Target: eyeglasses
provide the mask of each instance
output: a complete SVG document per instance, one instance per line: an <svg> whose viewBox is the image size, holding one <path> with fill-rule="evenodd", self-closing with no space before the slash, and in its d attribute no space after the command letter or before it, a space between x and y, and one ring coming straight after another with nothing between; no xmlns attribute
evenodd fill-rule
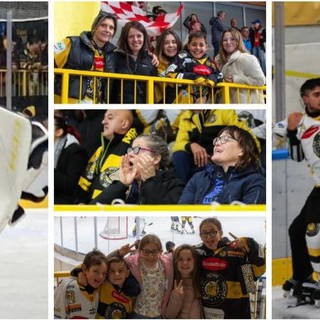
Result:
<svg viewBox="0 0 320 320"><path fill-rule="evenodd" d="M216 145L218 141L219 142L222 144L224 144L228 142L233 140L234 141L239 141L235 139L228 135L222 135L224 136L217 137L213 139L213 145Z"/></svg>
<svg viewBox="0 0 320 320"><path fill-rule="evenodd" d="M143 255L148 256L156 256L158 254L159 250L153 250L143 249L142 251Z"/></svg>
<svg viewBox="0 0 320 320"><path fill-rule="evenodd" d="M212 237L216 237L216 236L218 232L219 231L212 231L208 232L202 232L201 231L200 236L205 238Z"/></svg>
<svg viewBox="0 0 320 320"><path fill-rule="evenodd" d="M147 151L149 151L153 153L155 152L151 149L138 146L135 147L130 147L127 149L127 153L133 152L135 155L139 154L140 150Z"/></svg>

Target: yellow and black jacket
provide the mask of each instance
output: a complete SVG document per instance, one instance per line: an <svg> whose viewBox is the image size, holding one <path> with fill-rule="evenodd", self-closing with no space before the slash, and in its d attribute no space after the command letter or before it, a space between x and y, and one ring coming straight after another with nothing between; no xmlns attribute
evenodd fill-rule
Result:
<svg viewBox="0 0 320 320"><path fill-rule="evenodd" d="M213 109L203 111L197 114L190 110L187 110L182 113L180 117L179 128L175 144L173 146L173 152L180 151L191 152L190 147L190 143L197 143L206 149L208 154L212 154L213 150L212 140L217 137L220 130L227 126L235 125L250 132L254 138L260 151L260 143L256 137L244 122L238 120L238 117L235 110L223 110Z"/></svg>
<svg viewBox="0 0 320 320"><path fill-rule="evenodd" d="M194 80L195 86L191 86L190 94L186 87L187 86L180 86L178 103L196 103L201 98L210 98L210 91L207 87L214 87L218 83L222 81L223 77L214 61L210 57L205 54L202 58L198 59L193 58L188 51L184 50L176 56L165 72L166 76L172 78ZM197 86L197 84L201 84L203 86ZM175 94L175 90L171 93Z"/></svg>
<svg viewBox="0 0 320 320"><path fill-rule="evenodd" d="M252 238L242 238L246 243L248 249L248 253L234 247L227 238L222 238L215 250L208 249L203 243L195 247L200 257L200 291L203 307L207 319L213 312L218 318L231 319L235 318L240 319L246 319L251 318L249 294L247 293L242 274L241 266L249 263L252 267L254 281L265 272L265 249Z"/></svg>
<svg viewBox="0 0 320 320"><path fill-rule="evenodd" d="M133 141L137 137L137 132L135 128L132 128L124 135L115 134L112 140L108 140L101 135L101 145L92 156L89 161L84 175L81 176L78 184L79 186L77 194L77 203L88 203L95 198L116 179L117 181L117 174L121 161L122 156L127 152L128 147L130 147Z"/></svg>

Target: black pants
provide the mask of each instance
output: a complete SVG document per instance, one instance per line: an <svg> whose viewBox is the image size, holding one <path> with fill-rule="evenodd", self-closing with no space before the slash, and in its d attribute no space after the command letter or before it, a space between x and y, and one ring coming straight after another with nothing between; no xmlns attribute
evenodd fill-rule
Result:
<svg viewBox="0 0 320 320"><path fill-rule="evenodd" d="M289 235L292 253L292 257L293 279L300 281L304 280L313 273L313 269L310 260L307 247L306 238L306 228L309 223L320 223L320 187L315 187L310 194L307 199L304 206L301 211L299 215L294 219L289 228Z"/></svg>

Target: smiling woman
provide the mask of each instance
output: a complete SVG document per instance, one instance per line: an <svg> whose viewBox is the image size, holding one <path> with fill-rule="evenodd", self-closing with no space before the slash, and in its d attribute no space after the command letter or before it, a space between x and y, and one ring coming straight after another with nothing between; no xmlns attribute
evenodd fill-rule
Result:
<svg viewBox="0 0 320 320"><path fill-rule="evenodd" d="M221 130L218 136L213 141L213 155L211 158L212 164L207 166L204 170L194 175L188 183L179 201L180 204L209 204L213 202L217 202L223 204L229 204L233 202L238 201L248 204L263 204L266 200L266 182L264 173L260 167L259 158L259 152L256 144L251 134L245 130L235 126L229 126Z"/></svg>
<svg viewBox="0 0 320 320"><path fill-rule="evenodd" d="M118 49L116 52L116 73L133 74L149 76L156 76L157 72L156 68L152 63L152 54L149 52L150 48L150 44L149 37L145 28L139 21L132 21L125 24L121 31L120 37L118 41ZM136 83L132 80L128 80L124 81L120 81L116 82L116 102L121 103L146 103L146 83L141 81ZM125 95L123 93L125 87Z"/></svg>
<svg viewBox="0 0 320 320"><path fill-rule="evenodd" d="M80 70L89 70L114 72L115 68L114 57L113 53L115 46L109 42L116 32L117 26L117 20L112 14L100 11L93 22L91 27L91 31L84 31L78 36L70 36L54 45L55 50L54 57L55 67L62 68ZM104 90L104 85L102 79L97 78L97 83L94 88L92 78L88 77L82 78L82 82L80 82L80 77L74 76L70 77L69 90L69 103L83 102L90 103L99 103L103 102L106 96ZM55 83L55 95L61 95L61 78L57 77ZM56 96L55 102L58 103L60 102ZM80 88L80 84L83 86Z"/></svg>

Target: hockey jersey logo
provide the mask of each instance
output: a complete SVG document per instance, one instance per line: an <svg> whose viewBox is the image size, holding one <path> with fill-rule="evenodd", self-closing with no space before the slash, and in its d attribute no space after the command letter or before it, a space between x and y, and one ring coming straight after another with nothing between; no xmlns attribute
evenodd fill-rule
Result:
<svg viewBox="0 0 320 320"><path fill-rule="evenodd" d="M216 306L222 303L226 298L228 290L227 291L227 286L226 282L222 276L217 273L208 273L205 278L203 278L200 282L200 287L201 295L203 299L203 305L209 307Z"/></svg>
<svg viewBox="0 0 320 320"><path fill-rule="evenodd" d="M228 268L228 261L217 258L211 257L207 258L202 261L202 267L206 270L215 271L219 271L224 270Z"/></svg>

